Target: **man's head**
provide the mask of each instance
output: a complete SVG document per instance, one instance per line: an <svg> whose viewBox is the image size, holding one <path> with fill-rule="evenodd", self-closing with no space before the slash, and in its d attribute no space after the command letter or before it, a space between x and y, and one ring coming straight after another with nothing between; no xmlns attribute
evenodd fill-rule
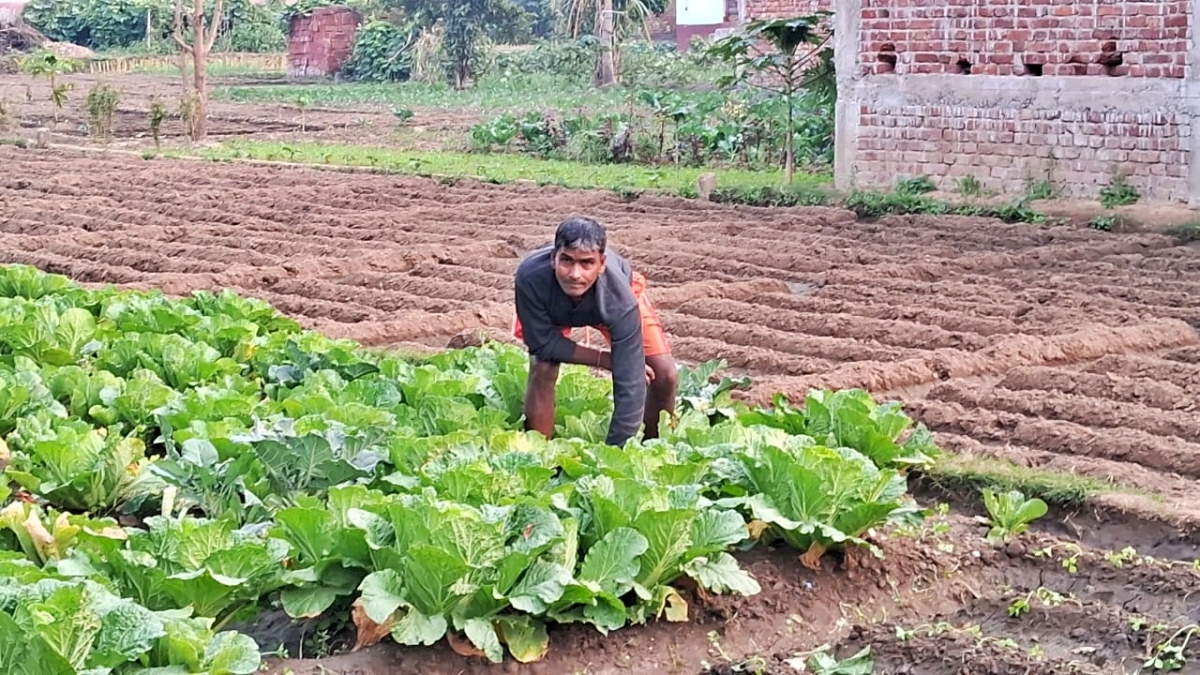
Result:
<svg viewBox="0 0 1200 675"><path fill-rule="evenodd" d="M599 276L604 271L606 262L606 232L595 220L584 217L574 217L563 221L558 227L555 236L553 254L553 264L557 280L564 291L569 297L578 298L584 295L592 287Z"/></svg>

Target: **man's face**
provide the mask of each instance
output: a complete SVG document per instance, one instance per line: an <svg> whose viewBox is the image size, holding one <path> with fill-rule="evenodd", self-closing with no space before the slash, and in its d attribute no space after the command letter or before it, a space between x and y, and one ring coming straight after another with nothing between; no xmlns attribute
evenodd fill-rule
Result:
<svg viewBox="0 0 1200 675"><path fill-rule="evenodd" d="M564 292L573 299L577 299L583 296L594 284L599 275L604 271L606 259L604 253L571 248L564 248L555 251L553 262L556 277Z"/></svg>

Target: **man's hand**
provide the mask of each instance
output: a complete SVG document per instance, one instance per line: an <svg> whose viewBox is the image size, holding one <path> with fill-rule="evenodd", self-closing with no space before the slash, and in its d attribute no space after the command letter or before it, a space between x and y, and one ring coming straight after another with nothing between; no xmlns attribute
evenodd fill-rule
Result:
<svg viewBox="0 0 1200 675"><path fill-rule="evenodd" d="M655 377L655 373L650 365L645 365L646 382L648 386L654 381Z"/></svg>

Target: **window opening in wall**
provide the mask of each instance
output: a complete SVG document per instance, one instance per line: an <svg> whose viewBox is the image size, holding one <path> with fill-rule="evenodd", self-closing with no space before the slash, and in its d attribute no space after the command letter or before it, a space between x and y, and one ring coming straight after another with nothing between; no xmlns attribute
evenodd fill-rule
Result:
<svg viewBox="0 0 1200 675"><path fill-rule="evenodd" d="M957 70L959 74L966 74L968 75L972 73L972 64L968 60L964 59L959 59L956 64Z"/></svg>
<svg viewBox="0 0 1200 675"><path fill-rule="evenodd" d="M879 73L891 73L895 72L897 61L897 56L894 44L888 43L882 46L877 58L880 65L878 69Z"/></svg>
<svg viewBox="0 0 1200 675"><path fill-rule="evenodd" d="M1024 68L1027 75L1035 77L1041 77L1043 74L1043 64L1039 63L1029 63L1024 65Z"/></svg>

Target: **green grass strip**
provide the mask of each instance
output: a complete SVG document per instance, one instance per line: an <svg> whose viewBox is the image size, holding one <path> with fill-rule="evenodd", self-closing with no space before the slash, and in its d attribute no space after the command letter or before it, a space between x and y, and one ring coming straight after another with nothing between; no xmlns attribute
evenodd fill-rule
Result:
<svg viewBox="0 0 1200 675"><path fill-rule="evenodd" d="M675 167L622 164L584 164L568 161L543 159L519 154L493 154L403 150L309 142L291 143L260 141L229 141L219 147L202 151L199 156L215 160L249 159L338 166L371 167L392 173L423 176L469 177L496 183L509 183L520 180L577 189L607 189L622 193L650 190L660 190L685 196L695 196L697 178L711 169L699 167ZM750 191L777 189L782 185L782 171L758 171L739 169L716 170L720 190ZM795 189L816 188L830 181L827 175L796 174Z"/></svg>
<svg viewBox="0 0 1200 675"><path fill-rule="evenodd" d="M1087 504L1092 497L1113 493L1135 495L1158 501L1162 500L1161 495L1087 476L1026 467L993 457L948 453L933 466L921 473L919 479L931 487L957 492L980 494L985 487L1002 491L1019 490L1029 497L1040 497L1048 503L1064 506L1079 506Z"/></svg>

